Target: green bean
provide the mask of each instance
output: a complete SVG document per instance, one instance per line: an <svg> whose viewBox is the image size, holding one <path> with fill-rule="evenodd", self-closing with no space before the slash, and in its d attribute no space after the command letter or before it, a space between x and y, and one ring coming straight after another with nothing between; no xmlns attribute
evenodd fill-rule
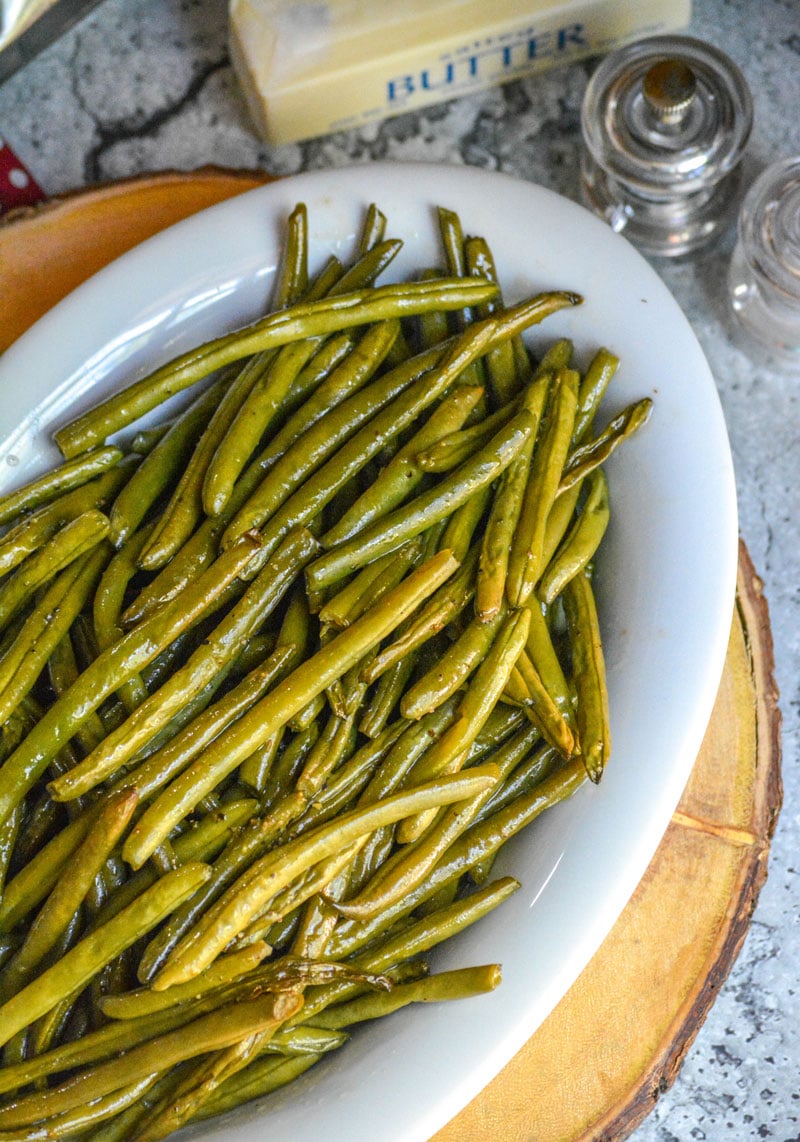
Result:
<svg viewBox="0 0 800 1142"><path fill-rule="evenodd" d="M6 820L0 828L0 901L2 901L7 875L23 816L22 806L19 806Z"/></svg>
<svg viewBox="0 0 800 1142"><path fill-rule="evenodd" d="M327 623L334 619L332 626L342 627L350 625L392 588L396 586L408 571L420 562L423 552L422 544L417 541L411 541L384 559L376 561L363 570L371 573L366 577L360 572L349 585L350 590L345 589L327 603L320 612L320 619Z"/></svg>
<svg viewBox="0 0 800 1142"><path fill-rule="evenodd" d="M537 595L548 605L552 603L569 580L587 567L594 556L606 530L610 516L607 481L601 469L596 469L589 476L589 492L578 517L545 571L537 588Z"/></svg>
<svg viewBox="0 0 800 1142"><path fill-rule="evenodd" d="M349 918L368 919L380 914L397 901L406 897L415 886L422 882L447 849L472 823L496 787L491 787L479 792L473 797L454 806L440 810L434 822L421 838L410 844L403 844L382 864L364 887L345 902L335 901L335 908L342 915ZM497 786L501 786L505 775L499 765Z"/></svg>
<svg viewBox="0 0 800 1142"><path fill-rule="evenodd" d="M546 616L539 605L531 605L531 618L526 647L526 653L547 691L568 724L573 725L572 697L559 659L554 646Z"/></svg>
<svg viewBox="0 0 800 1142"><path fill-rule="evenodd" d="M495 404L505 404L515 396L526 379L526 373L517 371L517 351L525 352L524 347L508 342L495 348L486 356L484 364ZM483 237L468 237L463 245L467 273L472 276L483 277L499 285L498 275L490 247ZM480 317L504 307L499 291L497 297L476 308Z"/></svg>
<svg viewBox="0 0 800 1142"><path fill-rule="evenodd" d="M216 441L216 447L210 455L202 482L202 505L207 515L216 516L222 511L230 496L234 485L260 440L276 418L286 396L301 370L311 359L319 347L318 339L308 339L282 347L270 361L268 367L260 371L236 409L232 418Z"/></svg>
<svg viewBox="0 0 800 1142"><path fill-rule="evenodd" d="M116 491L128 477L127 465L121 464L71 491L64 493L54 500L23 518L9 529L0 540L0 576L18 566L28 555L35 552L63 526L93 508L101 508L111 501Z"/></svg>
<svg viewBox="0 0 800 1142"><path fill-rule="evenodd" d="M545 743L530 752L506 778L501 786L492 792L481 807L474 820L478 823L491 817L537 786L557 770L562 763L561 755L555 748ZM539 740L535 731L536 727L530 726L531 734L528 739L527 745L535 744ZM474 876L474 865L470 872L470 877Z"/></svg>
<svg viewBox="0 0 800 1142"><path fill-rule="evenodd" d="M591 429L598 408L611 380L619 365L619 358L609 350L602 348L597 351L580 383L573 439L574 444L581 444Z"/></svg>
<svg viewBox="0 0 800 1142"><path fill-rule="evenodd" d="M448 314L442 311L432 311L418 316L415 321L417 333L417 340L421 349L429 348L447 339L450 332ZM444 276L442 270L438 268L426 268L419 273L420 280L433 280Z"/></svg>
<svg viewBox="0 0 800 1142"><path fill-rule="evenodd" d="M367 210L358 245L358 254L363 255L383 239L387 222L386 216L380 210L375 203L371 203Z"/></svg>
<svg viewBox="0 0 800 1142"><path fill-rule="evenodd" d="M424 472L432 474L447 472L462 463L471 456L490 439L493 434L510 420L518 410L517 402L512 402L469 427L457 429L425 448L419 450L416 456L417 463Z"/></svg>
<svg viewBox="0 0 800 1142"><path fill-rule="evenodd" d="M312 563L307 570L307 581L314 588L321 588L337 581L350 571L396 548L437 521L450 515L474 494L501 474L523 446L531 433L532 421L530 415L523 410L478 453L432 489L390 513L349 540L337 545Z"/></svg>
<svg viewBox="0 0 800 1142"><path fill-rule="evenodd" d="M578 374L571 370L561 370L555 377L550 393L547 413L534 452L517 528L509 558L507 589L509 601L512 606L520 606L525 604L543 569L541 565L545 530L548 513L557 493L573 427L577 396Z"/></svg>
<svg viewBox="0 0 800 1142"><path fill-rule="evenodd" d="M124 1055L77 1074L60 1085L49 1090L22 1096L0 1109L0 1128L24 1126L45 1116L63 1112L85 1104L147 1075L167 1069L186 1059L236 1043L260 1030L280 1024L296 1012L302 1004L302 997L290 993L266 997L230 1006L200 1017L188 1026L158 1037L128 1051Z"/></svg>
<svg viewBox="0 0 800 1142"><path fill-rule="evenodd" d="M236 882L206 915L203 923L185 937L176 947L151 985L157 990L162 990L197 975L214 960L236 931L241 931L280 890L290 885L295 878L316 864L380 827L401 820L409 814L469 797L494 784L496 771L490 766L472 769L468 775L447 778L395 794L377 803L353 810L342 817L272 851L258 861Z"/></svg>
<svg viewBox="0 0 800 1142"><path fill-rule="evenodd" d="M567 489L557 493L550 510L545 527L542 554L542 564L545 568L552 559L557 549L573 520L574 514L580 498L583 480L577 482Z"/></svg>
<svg viewBox="0 0 800 1142"><path fill-rule="evenodd" d="M494 964L484 966L449 970L393 987L390 992L367 994L327 1010L316 1018L316 1025L331 1030L343 1029L364 1021L382 1017L411 1003L422 1002L440 1002L469 997L492 991L501 983L501 971L499 965Z"/></svg>
<svg viewBox="0 0 800 1142"><path fill-rule="evenodd" d="M169 418L149 428L143 428L136 432L131 439L128 446L131 452L144 456L148 455L156 445L166 434L175 422L175 418Z"/></svg>
<svg viewBox="0 0 800 1142"><path fill-rule="evenodd" d="M524 649L517 660L516 667L529 697L529 713L547 741L559 750L563 756L570 757L574 751L575 741L571 728Z"/></svg>
<svg viewBox="0 0 800 1142"><path fill-rule="evenodd" d="M474 620L466 627L455 642L437 660L434 666L421 677L406 692L401 702L401 712L405 718L417 719L436 708L444 701L458 691L485 656L504 618L502 614L487 622Z"/></svg>
<svg viewBox="0 0 800 1142"><path fill-rule="evenodd" d="M0 901L0 933L7 933L13 930L21 919L44 899L58 879L64 866L84 838L92 824L92 812L90 810L78 816L63 829L52 837L45 846L26 862L8 883ZM16 806L14 813L19 812L22 806Z"/></svg>
<svg viewBox="0 0 800 1142"><path fill-rule="evenodd" d="M51 577L97 545L108 534L109 526L107 517L96 509L91 509L64 526L35 553L31 555L6 582L0 595L0 629L32 598L37 589Z"/></svg>
<svg viewBox="0 0 800 1142"><path fill-rule="evenodd" d="M360 747L336 772L333 777L315 797L302 817L296 822L291 831L292 836L302 833L350 807L376 771L406 727L404 720L398 720Z"/></svg>
<svg viewBox="0 0 800 1142"><path fill-rule="evenodd" d="M287 823L279 811L264 817L254 817L232 836L214 865L211 876L184 905L180 906L144 950L138 968L138 977L142 983L149 982L160 968L175 945L194 925L197 920L206 910L239 875L242 870L248 867L275 841Z"/></svg>
<svg viewBox="0 0 800 1142"><path fill-rule="evenodd" d="M275 279L272 301L272 308L277 311L295 303L301 298L308 288L308 235L307 208L304 203L298 203L287 219L285 240L283 246L281 263Z"/></svg>
<svg viewBox="0 0 800 1142"><path fill-rule="evenodd" d="M97 546L67 567L47 590L24 624L20 633L0 663L0 722L5 721L32 688L55 648L65 635L88 599L109 553L104 546ZM3 771L14 766L14 760L20 752L26 750L27 737L0 768L0 787L3 781ZM33 785L34 778L23 788L9 789L11 806ZM33 727L31 735L38 732L43 720ZM57 747L47 758L48 762L59 752ZM0 819L4 819L6 813L0 810Z"/></svg>
<svg viewBox="0 0 800 1142"><path fill-rule="evenodd" d="M362 671L363 680L371 684L387 670L402 661L412 650L416 649L442 630L461 613L473 597L475 571L477 564L478 550L467 553L457 572L431 598L408 625L402 630L397 638L382 649Z"/></svg>
<svg viewBox="0 0 800 1142"><path fill-rule="evenodd" d="M99 655L70 690L51 707L0 769L0 822L33 785L62 746L110 694L149 662L180 633L214 608L225 589L251 562L255 545L251 538L223 554L195 584L146 622ZM96 552L87 557L90 561L98 556Z"/></svg>
<svg viewBox="0 0 800 1142"><path fill-rule="evenodd" d="M313 357L299 374L291 390L285 398L282 413L282 423L277 435L283 433L290 421L294 419L305 405L311 402L316 405L317 390L323 385L327 385L328 380L344 361L357 343L357 334L353 331L345 331L326 338Z"/></svg>
<svg viewBox="0 0 800 1142"><path fill-rule="evenodd" d="M369 699L359 725L359 731L374 740L382 733L398 704L416 667L416 662L419 652L414 650L388 668L381 676Z"/></svg>
<svg viewBox="0 0 800 1142"><path fill-rule="evenodd" d="M599 782L611 752L611 743L606 675L596 606L589 573L584 570L570 580L565 586L562 594L572 654L573 680L577 694L576 714L579 750L588 775L593 782Z"/></svg>
<svg viewBox="0 0 800 1142"><path fill-rule="evenodd" d="M653 403L650 398L645 398L627 407L609 423L600 435L569 454L559 486L559 491L563 492L585 477L589 472L605 462L622 443L647 422L651 413Z"/></svg>
<svg viewBox="0 0 800 1142"><path fill-rule="evenodd" d="M51 1009L64 996L82 987L103 967L166 916L211 874L208 866L196 863L186 865L164 877L118 915L85 937L60 959L0 1006L0 1044L4 1044L17 1032ZM5 1113L0 1110L0 1127Z"/></svg>
<svg viewBox="0 0 800 1142"><path fill-rule="evenodd" d="M255 470L264 475L304 433L333 409L354 395L370 381L388 353L400 330L399 321L390 320L369 328L357 344L351 344L349 350L272 438L246 471L245 478L248 484L253 483Z"/></svg>
<svg viewBox="0 0 800 1142"><path fill-rule="evenodd" d="M272 313L231 334L225 334L179 356L58 430L55 435L55 441L67 459L76 456L145 414L171 396L209 375L214 370L253 354L308 337L318 336L378 320L423 312L432 308L460 308L472 301L483 301L494 294L497 287L477 279L461 280L441 279L436 282L385 286L329 297Z"/></svg>
<svg viewBox="0 0 800 1142"><path fill-rule="evenodd" d="M157 500L181 477L199 437L205 428L221 397L222 383L219 379L190 404L172 423L162 438L154 445L131 478L117 495L110 512L111 536L113 544L118 547L135 532Z"/></svg>
<svg viewBox="0 0 800 1142"><path fill-rule="evenodd" d="M425 952L479 920L501 904L521 886L513 877L505 877L479 889L463 900L459 900L429 916L420 918L397 934L390 934L359 955L353 957L351 962L363 970L385 971L407 959ZM353 992L353 985L342 981L319 991L316 995L307 996L302 1015L294 1017L296 1021L313 1023L320 1012L335 1002L350 998Z"/></svg>
<svg viewBox="0 0 800 1142"><path fill-rule="evenodd" d="M124 858L135 867L139 866L193 805L256 748L337 678L362 658L367 650L378 643L455 570L455 562L448 553L441 553L416 570L350 627L306 661L218 737L202 758L191 764L146 811L126 841Z"/></svg>
<svg viewBox="0 0 800 1142"><path fill-rule="evenodd" d="M139 558L140 567L147 570L159 570L181 548L203 518L203 493L204 481L216 450L228 432L242 404L264 376L269 374L276 359L275 352L264 352L251 357L240 371L227 383L212 415L198 439L164 509L160 512L152 533Z"/></svg>
<svg viewBox="0 0 800 1142"><path fill-rule="evenodd" d="M249 972L260 965L269 952L269 946L261 942L220 957L201 977L165 991L157 992L147 987L115 996L106 996L101 1001L101 1008L104 1014L113 1019L124 1020L136 1019L166 1010L177 1004L182 1004L198 999L214 989L241 979Z"/></svg>
<svg viewBox="0 0 800 1142"><path fill-rule="evenodd" d="M424 881L409 892L406 898L389 907L384 914L372 921L342 920L333 933L327 952L332 959L351 958L358 949L373 942L380 934L389 931L399 918L412 912L426 899L461 876L477 863L496 853L505 842L528 825L546 810L571 796L587 778L581 759L573 759L509 805L474 825L454 843ZM375 962L375 970L385 970L386 965L382 959ZM307 1002L306 1013L309 1019L313 1019L311 1004Z"/></svg>
<svg viewBox="0 0 800 1142"><path fill-rule="evenodd" d="M51 653L48 663L48 676L54 694L57 698L64 694L78 677L79 670L72 640L68 631ZM105 735L106 731L100 716L96 714L89 718L75 735L75 739L85 753L90 752Z"/></svg>
<svg viewBox="0 0 800 1142"><path fill-rule="evenodd" d="M407 783L428 780L442 774L458 771L466 760L468 751L487 721L504 689L509 676L524 647L530 617L527 608L504 617L490 649L476 670L460 702L455 719L438 741L433 744L413 767L407 779ZM432 814L428 812L411 816L398 827L398 842L407 843L417 838L432 819Z"/></svg>
<svg viewBox="0 0 800 1142"><path fill-rule="evenodd" d="M292 1058L270 1058L258 1059L242 1071L226 1080L204 1106L201 1107L194 1118L198 1121L224 1113L250 1100L261 1097L295 1080L322 1057L316 1053Z"/></svg>
<svg viewBox="0 0 800 1142"><path fill-rule="evenodd" d="M196 861L206 864L216 858L237 830L254 816L258 809L258 802L252 798L243 798L211 809L173 841L172 848L177 866ZM117 887L92 920L93 927L106 922L130 903L158 879L158 873L152 861L128 878L121 887ZM170 923L180 911L180 907L170 916Z"/></svg>
<svg viewBox="0 0 800 1142"><path fill-rule="evenodd" d="M459 385L446 396L423 425L380 472L372 484L337 521L324 537L327 544L344 541L384 514L404 501L423 481L425 474L417 460L417 454L448 433L459 428L475 407L484 392L479 386Z"/></svg>
<svg viewBox="0 0 800 1142"><path fill-rule="evenodd" d="M30 481L21 487L0 497L0 524L9 522L22 513L30 511L83 484L117 464L123 457L122 451L116 447L111 446L98 448L74 460L70 460Z"/></svg>
<svg viewBox="0 0 800 1142"><path fill-rule="evenodd" d="M495 491L491 509L484 533L476 584L475 601L476 614L481 621L488 621L500 613L505 598L510 551L522 508L525 490L529 477L534 440L533 435L503 474Z"/></svg>
<svg viewBox="0 0 800 1142"><path fill-rule="evenodd" d="M129 537L110 560L99 581L92 604L93 626L98 652L106 650L123 637L124 632L121 623L121 615L130 582L138 571L138 558L151 533L151 527L147 526ZM122 684L119 690L119 696L128 711L134 709L147 697L147 688L141 676L137 674Z"/></svg>
<svg viewBox="0 0 800 1142"><path fill-rule="evenodd" d="M29 981L34 971L55 945L66 930L93 882L130 820L138 799L135 791L130 790L117 795L105 804L93 824L92 830L75 852L70 863L70 875L58 882L28 930L23 944L0 978L0 997L6 999Z"/></svg>
<svg viewBox="0 0 800 1142"><path fill-rule="evenodd" d="M144 1093L153 1087L157 1076L153 1073L87 1104L48 1118L37 1124L25 1126L24 1133L0 1131L0 1142L11 1142L23 1138L28 1142L45 1142L50 1139L84 1137L84 1131L92 1128L116 1116L139 1101Z"/></svg>
<svg viewBox="0 0 800 1142"><path fill-rule="evenodd" d="M336 449L381 409L425 375L439 360L443 352L437 349L399 365L363 389L358 385L355 393L309 426L277 460L257 487L248 492L249 497L234 516L223 538L223 544L252 527L261 526L280 507L308 476L315 472ZM249 471L240 482L249 487L251 480ZM359 362L371 371L369 361L360 356Z"/></svg>
<svg viewBox="0 0 800 1142"><path fill-rule="evenodd" d="M121 727L106 737L91 754L69 772L51 782L50 791L57 800L68 800L86 793L127 761L204 686L223 675L232 664L242 641L246 641L277 605L301 568L319 547L310 533L298 533L290 538L277 553L274 559L249 587L244 595L182 667L172 673L168 681L131 713Z"/></svg>

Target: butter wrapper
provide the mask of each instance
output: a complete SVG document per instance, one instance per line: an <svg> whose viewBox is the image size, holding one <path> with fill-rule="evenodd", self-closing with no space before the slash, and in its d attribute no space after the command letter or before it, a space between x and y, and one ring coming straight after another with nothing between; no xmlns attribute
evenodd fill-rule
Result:
<svg viewBox="0 0 800 1142"><path fill-rule="evenodd" d="M259 134L272 145L293 142L357 127L535 73L545 68L613 50L625 42L678 29L690 22L691 0L510 0L487 4L485 0L285 0L230 0L230 33L233 64Z"/></svg>

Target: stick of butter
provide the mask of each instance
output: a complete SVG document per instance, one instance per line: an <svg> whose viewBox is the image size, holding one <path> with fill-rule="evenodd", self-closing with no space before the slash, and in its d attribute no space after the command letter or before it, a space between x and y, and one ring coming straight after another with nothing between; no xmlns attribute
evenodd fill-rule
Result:
<svg viewBox="0 0 800 1142"><path fill-rule="evenodd" d="M615 49L622 43L686 26L690 18L692 0L309 0L230 0L231 55L257 129L267 143L280 144L353 128L531 74L546 67Z"/></svg>

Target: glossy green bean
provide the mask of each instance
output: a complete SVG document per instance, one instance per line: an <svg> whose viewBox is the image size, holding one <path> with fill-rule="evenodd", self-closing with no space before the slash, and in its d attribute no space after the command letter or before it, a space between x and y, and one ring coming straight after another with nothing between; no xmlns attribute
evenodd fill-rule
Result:
<svg viewBox="0 0 800 1142"><path fill-rule="evenodd" d="M608 349L601 347L593 357L580 383L573 438L573 443L577 445L583 442L590 431L600 404L619 365L619 358Z"/></svg>
<svg viewBox="0 0 800 1142"><path fill-rule="evenodd" d="M0 722L5 721L30 692L53 652L87 602L110 552L105 546L97 546L66 568L45 593L24 624L18 636L0 662L0 676L2 687L0 691ZM3 770L14 767L14 760L26 747L27 737L0 768L0 787L3 783ZM10 805L14 804L30 786L10 790ZM30 733L35 734L41 724L40 720ZM59 752L55 748L48 761ZM0 810L0 820L6 814Z"/></svg>
<svg viewBox="0 0 800 1142"><path fill-rule="evenodd" d="M137 1104L144 1094L154 1086L157 1074L151 1074L139 1079L87 1104L44 1119L41 1123L26 1125L23 1133L13 1130L9 1132L0 1129L0 1142L18 1142L23 1138L28 1142L45 1142L50 1139L86 1137L89 1129L94 1137L94 1130L101 1124L123 1112L131 1106Z"/></svg>
<svg viewBox="0 0 800 1142"><path fill-rule="evenodd" d="M29 555L35 552L63 526L93 508L102 509L113 501L114 495L129 477L133 467L129 464L122 463L71 491L61 494L57 498L29 514L25 515L0 538L0 576L4 575L17 566Z"/></svg>
<svg viewBox="0 0 800 1142"><path fill-rule="evenodd" d="M373 921L342 920L331 937L327 954L334 959L353 958L358 949L371 944L383 933L388 932L398 919L412 912L423 902L444 887L456 880L477 863L496 853L505 842L554 805L569 798L587 779L581 759L573 759L537 785L488 818L472 825L448 850L424 881ZM385 970L386 965L382 959L376 962L375 970ZM313 1012L309 1004L306 1013L310 1020Z"/></svg>
<svg viewBox="0 0 800 1142"><path fill-rule="evenodd" d="M401 820L409 814L469 797L494 784L497 772L489 766L472 769L469 774L444 779L392 795L379 802L356 809L339 819L272 851L255 864L241 880L235 883L207 914L202 925L185 937L176 947L152 985L159 991L198 974L217 957L236 930L241 931L268 901L306 870L381 826Z"/></svg>
<svg viewBox="0 0 800 1142"><path fill-rule="evenodd" d="M73 460L68 461L32 480L21 487L0 497L0 525L11 521L24 512L28 512L83 484L117 464L123 457L122 450L113 446L98 448Z"/></svg>
<svg viewBox="0 0 800 1142"><path fill-rule="evenodd" d="M467 760L468 751L485 725L505 688L506 682L524 647L530 617L526 608L503 618L490 648L473 675L459 704L455 719L438 741L433 744L411 770L407 782L425 781L444 773L457 772ZM433 818L431 812L410 816L399 825L396 837L400 843L407 843L418 838Z"/></svg>
<svg viewBox="0 0 800 1142"><path fill-rule="evenodd" d="M304 565L319 548L311 533L296 533L287 541L240 599L189 658L158 690L139 705L118 729L107 736L92 753L67 773L50 783L51 794L58 800L68 800L86 793L123 765L205 686L225 673L233 663L242 642L249 638L278 604Z"/></svg>
<svg viewBox="0 0 800 1142"><path fill-rule="evenodd" d="M188 463L198 438L203 432L220 400L223 389L222 381L217 381L191 403L187 409L174 419L167 431L148 453L131 478L118 494L110 511L111 540L118 547L136 531L155 503L179 481Z"/></svg>
<svg viewBox="0 0 800 1142"><path fill-rule="evenodd" d="M63 1112L91 1101L147 1075L167 1069L186 1059L236 1043L260 1030L281 1023L302 1006L302 997L290 993L268 996L245 1003L235 1004L199 1018L190 1026L164 1035L133 1048L121 1056L81 1072L52 1089L22 1096L0 1110L0 1129L24 1125L48 1115Z"/></svg>
<svg viewBox="0 0 800 1142"><path fill-rule="evenodd" d="M561 370L555 375L549 395L547 410L534 451L517 527L510 552L507 579L507 593L511 606L520 606L526 603L542 571L542 555L547 517L558 490L573 428L579 378L575 370Z"/></svg>
<svg viewBox="0 0 800 1142"><path fill-rule="evenodd" d="M610 511L607 481L602 469L596 469L588 476L589 491L576 520L549 564L537 587L537 594L547 605L551 605L570 579L585 569L594 557L607 528L610 518Z"/></svg>
<svg viewBox="0 0 800 1142"><path fill-rule="evenodd" d="M382 1017L411 1003L420 1002L442 1002L484 994L495 989L501 983L501 970L498 964L442 971L424 978L395 986L390 992L368 994L338 1005L318 1016L316 1025L332 1030L345 1029L358 1023Z"/></svg>
<svg viewBox="0 0 800 1142"><path fill-rule="evenodd" d="M271 302L272 310L278 310L295 303L303 296L308 287L308 219L306 203L298 203L289 215L287 220L281 260L275 280Z"/></svg>
<svg viewBox="0 0 800 1142"><path fill-rule="evenodd" d="M108 517L96 509L91 509L64 525L36 552L30 555L7 580L0 594L0 630L33 597L37 589L65 567L100 543L108 535L109 527Z"/></svg>
<svg viewBox="0 0 800 1142"><path fill-rule="evenodd" d="M40 850L33 855L8 883L0 901L0 933L8 933L47 896L73 853L83 840L91 826L93 815L91 810L87 810L54 835ZM19 812L20 805L13 812Z"/></svg>
<svg viewBox="0 0 800 1142"><path fill-rule="evenodd" d="M454 643L438 659L434 666L421 677L406 692L401 702L401 711L404 717L415 720L436 708L449 697L457 693L486 655L504 618L502 614L489 621L474 620L466 626Z"/></svg>
<svg viewBox="0 0 800 1142"><path fill-rule="evenodd" d="M130 821L138 800L135 790L128 790L108 800L104 805L93 823L91 832L75 851L70 862L70 874L58 882L28 929L24 942L0 977L0 999L5 1000L28 983L35 970L57 943L66 930L89 890L93 881L103 868L109 855Z"/></svg>
<svg viewBox="0 0 800 1142"><path fill-rule="evenodd" d="M221 556L195 584L146 622L103 652L82 674L76 684L50 708L0 769L0 821L14 807L38 779L62 746L109 695L150 661L181 632L214 609L229 584L243 572L251 561L256 545L252 539L248 539ZM90 561L96 557L96 552L87 557Z"/></svg>
<svg viewBox="0 0 800 1142"><path fill-rule="evenodd" d="M385 286L339 295L277 311L232 334L225 334L179 356L58 430L55 435L56 442L67 459L76 456L137 419L171 396L210 374L214 370L255 353L278 347L303 338L317 336L388 318L419 313L431 308L460 308L472 301L482 301L494 294L496 286L477 280L442 279L435 282Z"/></svg>
<svg viewBox="0 0 800 1142"><path fill-rule="evenodd" d="M330 544L344 541L407 499L424 480L425 474L417 460L417 454L443 436L458 429L474 409L483 393L479 386L459 385L450 392L434 410L423 425L380 471L371 486L363 492L325 535L325 541Z"/></svg>
<svg viewBox="0 0 800 1142"><path fill-rule="evenodd" d="M166 991L157 992L149 988L143 988L118 995L105 996L101 1001L101 1009L110 1019L123 1020L136 1019L166 1010L175 1005L190 1002L221 986L240 980L261 964L269 953L269 946L261 942L220 957L201 977Z"/></svg>
<svg viewBox="0 0 800 1142"><path fill-rule="evenodd" d="M247 756L331 683L362 658L366 651L389 633L455 570L455 562L448 553L441 553L413 572L350 627L300 665L265 697L218 737L202 758L191 764L160 796L147 810L130 835L125 846L125 858L136 868L206 792L210 791Z"/></svg>
<svg viewBox="0 0 800 1142"><path fill-rule="evenodd" d="M567 720L549 691L524 648L515 664L528 696L529 705L527 708L530 715L546 740L560 751L563 756L568 757L572 756L575 746L574 735Z"/></svg>
<svg viewBox="0 0 800 1142"><path fill-rule="evenodd" d="M399 663L411 652L439 633L447 624L455 619L469 603L474 595L478 550L474 549L467 554L458 570L428 601L392 642L387 644L362 671L362 678L369 683L374 682L387 670Z"/></svg>
<svg viewBox="0 0 800 1142"><path fill-rule="evenodd" d="M84 986L103 967L163 919L211 874L208 866L196 863L186 865L164 877L119 914L75 945L69 952L0 1006L0 1044L4 1044L17 1032L48 1011L65 996ZM4 1111L0 1110L0 1128L4 1125Z"/></svg>
<svg viewBox="0 0 800 1142"><path fill-rule="evenodd" d="M583 570L566 584L562 593L572 655L572 676L577 695L576 714L579 750L588 775L593 782L599 782L611 753L611 741L608 698L605 665L595 600L589 573Z"/></svg>
<svg viewBox="0 0 800 1142"><path fill-rule="evenodd" d="M448 517L474 494L498 477L513 460L531 434L532 422L530 415L523 411L498 432L481 451L429 491L420 495L350 539L334 547L307 568L307 581L313 589L327 586L373 559L395 549L439 520Z"/></svg>
<svg viewBox="0 0 800 1142"><path fill-rule="evenodd" d="M652 411L653 403L650 398L645 398L629 406L612 419L600 435L571 452L567 460L559 487L560 492L567 490L608 459L620 445L647 422Z"/></svg>

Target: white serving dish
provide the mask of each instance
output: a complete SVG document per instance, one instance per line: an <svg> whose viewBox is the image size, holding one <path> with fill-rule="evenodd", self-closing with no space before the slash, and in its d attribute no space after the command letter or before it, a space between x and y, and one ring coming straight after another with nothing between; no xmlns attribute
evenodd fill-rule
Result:
<svg viewBox="0 0 800 1142"><path fill-rule="evenodd" d="M561 335L573 337L581 363L601 344L613 349L623 361L604 408L610 414L638 396L654 397L651 421L609 464L613 519L599 559L598 588L609 678L614 757L599 788L587 785L508 846L495 867L522 880L522 889L497 911L435 955L436 966L501 962L504 984L491 995L452 1004L408 1009L358 1032L347 1047L268 1100L188 1133L245 1142L268 1136L272 1142L410 1142L429 1138L485 1085L532 1034L578 976L618 917L656 850L696 758L718 688L733 611L737 557L736 497L730 450L714 381L690 325L655 272L629 244L584 209L542 188L479 169L425 164L374 164L297 176L239 196L170 228L101 271L50 312L0 358L0 489L9 489L58 459L49 432L107 393L189 347L257 316L267 302L285 217L299 200L308 204L314 264L331 252L349 253L370 200L389 216L388 232L407 242L386 281L440 261L434 207L440 203L459 212L466 232L485 235L494 252L507 302L549 287L576 290L586 298L582 307L550 317L532 336L541 345Z"/></svg>

